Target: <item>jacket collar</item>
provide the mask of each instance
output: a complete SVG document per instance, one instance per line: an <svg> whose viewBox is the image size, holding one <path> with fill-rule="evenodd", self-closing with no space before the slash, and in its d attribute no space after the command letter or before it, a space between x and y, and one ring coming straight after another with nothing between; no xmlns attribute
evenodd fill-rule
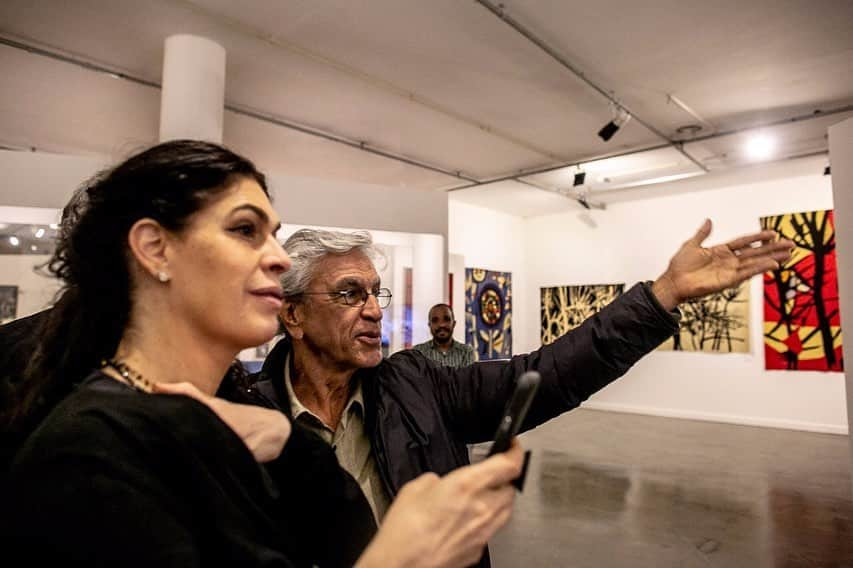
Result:
<svg viewBox="0 0 853 568"><path fill-rule="evenodd" d="M257 375L256 388L264 395L275 403L289 418L293 420L290 401L284 379L284 367L292 350L292 343L289 338L283 337L269 353ZM361 385L363 399L365 425L368 432L371 432L375 423L376 401L376 385L375 376L377 367L357 370L351 380L359 380ZM293 372L291 367L291 377Z"/></svg>

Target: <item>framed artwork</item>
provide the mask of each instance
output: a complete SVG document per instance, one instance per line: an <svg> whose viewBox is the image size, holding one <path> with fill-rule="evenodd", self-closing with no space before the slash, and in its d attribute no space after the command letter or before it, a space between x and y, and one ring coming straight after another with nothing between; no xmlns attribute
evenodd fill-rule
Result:
<svg viewBox="0 0 853 568"><path fill-rule="evenodd" d="M682 303L679 307L681 312L680 329L675 335L660 346L659 350L688 351L714 353L749 353L749 281L737 287L727 289L712 295Z"/></svg>
<svg viewBox="0 0 853 568"><path fill-rule="evenodd" d="M546 287L540 289L541 339L542 345L548 345L569 331L579 326L588 318L616 299L624 290L624 284L592 284L568 286Z"/></svg>
<svg viewBox="0 0 853 568"><path fill-rule="evenodd" d="M402 327L403 343L404 349L411 349L413 345L413 270L410 266L403 269L404 279L404 292L403 315Z"/></svg>
<svg viewBox="0 0 853 568"><path fill-rule="evenodd" d="M474 348L480 361L509 358L512 354L512 341L511 312L512 306L511 283L511 273L493 271L476 268L465 268L465 319L466 343Z"/></svg>
<svg viewBox="0 0 853 568"><path fill-rule="evenodd" d="M777 270L765 273L763 281L765 369L843 371L842 341L836 261L834 219L832 209L761 217L762 229L772 229L795 243L792 258Z"/></svg>
<svg viewBox="0 0 853 568"><path fill-rule="evenodd" d="M2 285L0 288L0 324L14 320L17 316L18 294L18 286L12 285Z"/></svg>

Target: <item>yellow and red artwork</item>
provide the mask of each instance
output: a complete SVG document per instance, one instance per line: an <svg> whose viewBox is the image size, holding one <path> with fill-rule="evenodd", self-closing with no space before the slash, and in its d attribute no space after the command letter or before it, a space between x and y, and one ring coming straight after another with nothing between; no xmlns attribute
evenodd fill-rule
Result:
<svg viewBox="0 0 853 568"><path fill-rule="evenodd" d="M762 229L772 229L795 243L792 258L777 270L764 274L764 323L765 369L843 371L842 341L836 261L833 210L816 211L761 217Z"/></svg>

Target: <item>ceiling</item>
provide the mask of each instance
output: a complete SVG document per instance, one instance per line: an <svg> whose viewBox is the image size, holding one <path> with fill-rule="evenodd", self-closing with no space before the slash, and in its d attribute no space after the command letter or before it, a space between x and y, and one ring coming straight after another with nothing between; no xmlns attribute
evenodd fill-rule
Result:
<svg viewBox="0 0 853 568"><path fill-rule="evenodd" d="M853 3L849 0L676 0L632 1L505 0L502 4L455 0L256 0L249 3L224 0L75 0L2 0L0 10L0 147L117 157L157 140L163 42L170 34L193 33L218 41L227 51L225 143L252 157L265 171L379 184L406 190L453 190L452 195L490 208L497 201L533 215L579 206L553 192L584 193L606 203L609 190L632 187L639 195L650 183L730 170L749 164L742 150L747 139L759 132L776 140L776 149L767 159L778 160L827 152L826 127L853 114ZM633 116L607 143L595 135L613 116L613 100ZM583 187L573 188L575 172L587 173ZM684 132L692 124L702 130Z"/></svg>
<svg viewBox="0 0 853 568"><path fill-rule="evenodd" d="M45 255L52 254L55 248L58 225L53 225L0 223L0 255L14 254L19 255Z"/></svg>

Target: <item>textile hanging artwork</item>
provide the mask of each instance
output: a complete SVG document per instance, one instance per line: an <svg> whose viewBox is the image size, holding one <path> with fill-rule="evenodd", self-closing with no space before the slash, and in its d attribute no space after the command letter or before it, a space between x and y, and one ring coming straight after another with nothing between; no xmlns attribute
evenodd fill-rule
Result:
<svg viewBox="0 0 853 568"><path fill-rule="evenodd" d="M779 269L764 274L764 345L766 369L843 371L842 341L836 261L833 210L816 211L761 217L762 229L771 229L796 243L792 258Z"/></svg>
<svg viewBox="0 0 853 568"><path fill-rule="evenodd" d="M480 361L487 360L508 358L512 355L511 298L511 273L474 268L465 268L465 321L466 343L474 348L478 355Z"/></svg>
<svg viewBox="0 0 853 568"><path fill-rule="evenodd" d="M404 296L403 311L402 332L404 349L411 349L413 345L413 269L410 267L404 267Z"/></svg>
<svg viewBox="0 0 853 568"><path fill-rule="evenodd" d="M540 289L541 341L543 345L548 345L569 331L579 326L584 321L610 303L623 293L625 284L594 284L587 285L544 287Z"/></svg>
<svg viewBox="0 0 853 568"><path fill-rule="evenodd" d="M690 351L699 351L713 353L749 353L749 281L737 286L705 297L687 301L679 305L681 315L679 332L660 346L659 350Z"/></svg>

